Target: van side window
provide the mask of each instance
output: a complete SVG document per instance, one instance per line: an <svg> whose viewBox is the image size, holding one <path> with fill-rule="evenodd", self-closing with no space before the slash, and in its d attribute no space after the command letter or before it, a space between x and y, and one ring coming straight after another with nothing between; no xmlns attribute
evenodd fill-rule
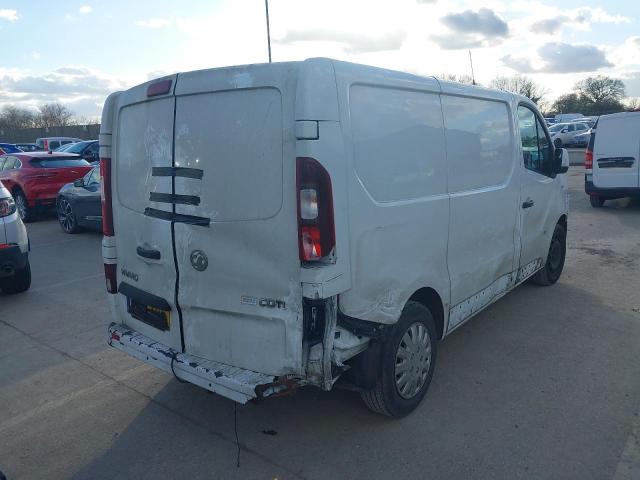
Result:
<svg viewBox="0 0 640 480"><path fill-rule="evenodd" d="M538 118L531 109L521 104L518 108L518 120L521 140L523 153L524 166L528 169L544 175L548 175L549 167L551 160L551 146L549 138Z"/></svg>
<svg viewBox="0 0 640 480"><path fill-rule="evenodd" d="M447 170L441 105L439 96L434 93L353 84L350 91L350 108L356 173L367 191L375 201L386 202L421 198L447 193Z"/></svg>
<svg viewBox="0 0 640 480"><path fill-rule="evenodd" d="M453 193L501 185L507 181L514 167L512 152L513 144L509 111L506 103L490 100L443 95L442 100L446 137L448 168L449 192Z"/></svg>

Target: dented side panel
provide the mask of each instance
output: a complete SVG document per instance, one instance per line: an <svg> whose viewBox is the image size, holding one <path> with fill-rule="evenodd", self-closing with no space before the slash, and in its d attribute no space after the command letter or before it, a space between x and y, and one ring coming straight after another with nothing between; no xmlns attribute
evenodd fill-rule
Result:
<svg viewBox="0 0 640 480"><path fill-rule="evenodd" d="M449 210L442 116L438 100L439 86L435 80L376 69L359 70L336 62L335 66L347 166L350 264L352 288L340 295L339 309L343 314L360 319L385 324L395 323L409 297L420 288L427 286L436 289L447 309L449 293L449 278L446 261Z"/></svg>

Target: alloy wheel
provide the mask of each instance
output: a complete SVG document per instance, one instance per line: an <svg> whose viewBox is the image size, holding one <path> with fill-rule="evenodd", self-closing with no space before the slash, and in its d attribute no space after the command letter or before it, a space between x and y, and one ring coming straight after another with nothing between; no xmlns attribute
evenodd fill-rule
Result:
<svg viewBox="0 0 640 480"><path fill-rule="evenodd" d="M58 215L59 221L62 227L65 232L70 232L74 230L75 224L75 218L70 204L67 200L63 198L58 203Z"/></svg>

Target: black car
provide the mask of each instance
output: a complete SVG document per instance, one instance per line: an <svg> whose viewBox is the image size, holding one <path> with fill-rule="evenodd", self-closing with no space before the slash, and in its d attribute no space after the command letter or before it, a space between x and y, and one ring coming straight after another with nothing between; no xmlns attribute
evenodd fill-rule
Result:
<svg viewBox="0 0 640 480"><path fill-rule="evenodd" d="M64 152L77 154L81 156L90 163L95 164L99 163L99 144L98 140L91 140L87 141L83 141L75 143L65 148Z"/></svg>
<svg viewBox="0 0 640 480"><path fill-rule="evenodd" d="M80 231L84 228L100 230L102 228L101 197L101 191L100 172L99 167L95 167L83 177L72 183L64 185L59 192L56 204L58 218L63 231L70 234L76 233Z"/></svg>

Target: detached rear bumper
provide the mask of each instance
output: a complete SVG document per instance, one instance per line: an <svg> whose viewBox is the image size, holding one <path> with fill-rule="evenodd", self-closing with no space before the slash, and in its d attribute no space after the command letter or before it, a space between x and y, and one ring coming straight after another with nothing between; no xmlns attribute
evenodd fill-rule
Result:
<svg viewBox="0 0 640 480"><path fill-rule="evenodd" d="M180 353L141 334L125 325L113 323L108 327L109 339L109 345L158 368L172 374L171 363L174 357L173 369L179 378L235 401L243 404L252 399L260 398L294 389L296 385L295 380L264 374L202 359L185 353Z"/></svg>

